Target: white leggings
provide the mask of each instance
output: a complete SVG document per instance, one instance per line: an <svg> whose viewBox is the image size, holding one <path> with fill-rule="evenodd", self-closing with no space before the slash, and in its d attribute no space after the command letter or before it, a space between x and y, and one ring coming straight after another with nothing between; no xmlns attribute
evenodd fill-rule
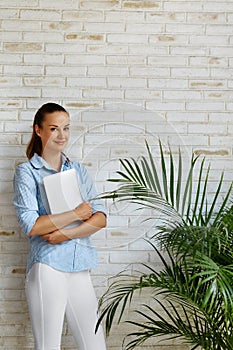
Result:
<svg viewBox="0 0 233 350"><path fill-rule="evenodd" d="M35 343L35 350L60 350L60 345L64 319L64 315L66 315L67 321L75 340L79 350L106 350L105 340L101 326L95 335L95 328L97 320L97 301L89 273L90 272L86 271L68 273L56 270L47 265L40 263L35 263L30 270L26 278L26 292Z"/></svg>

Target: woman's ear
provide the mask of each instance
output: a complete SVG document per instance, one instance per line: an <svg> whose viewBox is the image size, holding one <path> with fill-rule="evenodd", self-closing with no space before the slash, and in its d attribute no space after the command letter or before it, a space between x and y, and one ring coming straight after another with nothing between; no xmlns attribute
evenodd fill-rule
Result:
<svg viewBox="0 0 233 350"><path fill-rule="evenodd" d="M36 123L34 127L35 133L38 134L36 135L40 137L40 129L38 125Z"/></svg>

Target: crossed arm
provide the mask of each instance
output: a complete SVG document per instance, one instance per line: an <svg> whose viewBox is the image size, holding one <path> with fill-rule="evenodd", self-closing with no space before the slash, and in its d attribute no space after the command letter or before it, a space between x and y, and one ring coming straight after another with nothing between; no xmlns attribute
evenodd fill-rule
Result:
<svg viewBox="0 0 233 350"><path fill-rule="evenodd" d="M92 215L92 210L91 206L89 202L83 202L76 208L74 210L59 214L47 215L43 215L38 218L35 223L30 233L30 236L40 235L43 239L47 240L50 244L56 244L75 238L79 238L91 235L106 226L106 216L101 212L97 212ZM66 228L64 227L72 223L77 220L82 221L81 225L70 228Z"/></svg>

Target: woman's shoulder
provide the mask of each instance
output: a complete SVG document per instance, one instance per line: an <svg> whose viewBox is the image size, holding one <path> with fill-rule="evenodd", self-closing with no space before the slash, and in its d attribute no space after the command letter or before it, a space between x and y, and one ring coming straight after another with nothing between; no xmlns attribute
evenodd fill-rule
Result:
<svg viewBox="0 0 233 350"><path fill-rule="evenodd" d="M16 169L17 170L21 170L25 169L25 170L30 168L31 166L30 162L28 159L27 161L23 161L17 164Z"/></svg>
<svg viewBox="0 0 233 350"><path fill-rule="evenodd" d="M77 161L72 161L71 164L72 168L75 168L76 170L76 171L81 178L86 179L88 176L88 172L86 167L85 164L82 163Z"/></svg>
<svg viewBox="0 0 233 350"><path fill-rule="evenodd" d="M17 165L15 169L15 176L22 176L27 174L31 174L31 173L33 170L32 164L31 164L30 160L28 160L23 162L22 162Z"/></svg>
<svg viewBox="0 0 233 350"><path fill-rule="evenodd" d="M33 157L26 161L21 163L17 166L17 168L23 170L27 170L34 171L36 169L41 169L43 166L43 160L36 152L33 156Z"/></svg>
<svg viewBox="0 0 233 350"><path fill-rule="evenodd" d="M83 171L85 169L85 165L80 162L76 161L71 161L71 166L77 170L79 171Z"/></svg>

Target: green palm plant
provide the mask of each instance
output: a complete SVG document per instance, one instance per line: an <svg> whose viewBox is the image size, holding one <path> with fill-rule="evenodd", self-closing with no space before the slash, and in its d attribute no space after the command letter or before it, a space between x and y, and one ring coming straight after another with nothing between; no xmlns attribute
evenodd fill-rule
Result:
<svg viewBox="0 0 233 350"><path fill-rule="evenodd" d="M192 155L188 175L183 179L183 165L181 151L178 155L177 169L170 149L169 166L166 165L162 144L159 141L160 153L160 164L161 174L159 174L150 149L147 143L148 158L141 157L137 161L133 159L127 159L119 160L124 170L118 171L119 178L109 180L120 184L118 188L110 193L106 193L102 197L122 201L128 201L138 204L140 208L151 208L164 214L164 224L159 227L149 242L163 263L163 269L158 273L153 266L145 265L149 273L140 273L130 276L125 272L120 273L111 284L100 300L100 316L98 324L104 319L107 334L109 334L114 321L121 322L126 311L137 291L141 292L148 288L151 292L151 303L162 308L163 312L158 312L156 307L146 304L139 305L127 322L135 327L135 332L130 333L126 338L130 337L125 346L126 350L131 350L153 337L160 336L179 338L191 345L193 350L199 346L207 350L233 350L233 206L226 208L232 189L232 183L220 204L219 199L223 182L222 173L210 205L208 189L210 166L204 171L205 159L200 164L196 188L193 192L194 172L199 157ZM162 250L169 256L169 261L165 260Z"/></svg>

